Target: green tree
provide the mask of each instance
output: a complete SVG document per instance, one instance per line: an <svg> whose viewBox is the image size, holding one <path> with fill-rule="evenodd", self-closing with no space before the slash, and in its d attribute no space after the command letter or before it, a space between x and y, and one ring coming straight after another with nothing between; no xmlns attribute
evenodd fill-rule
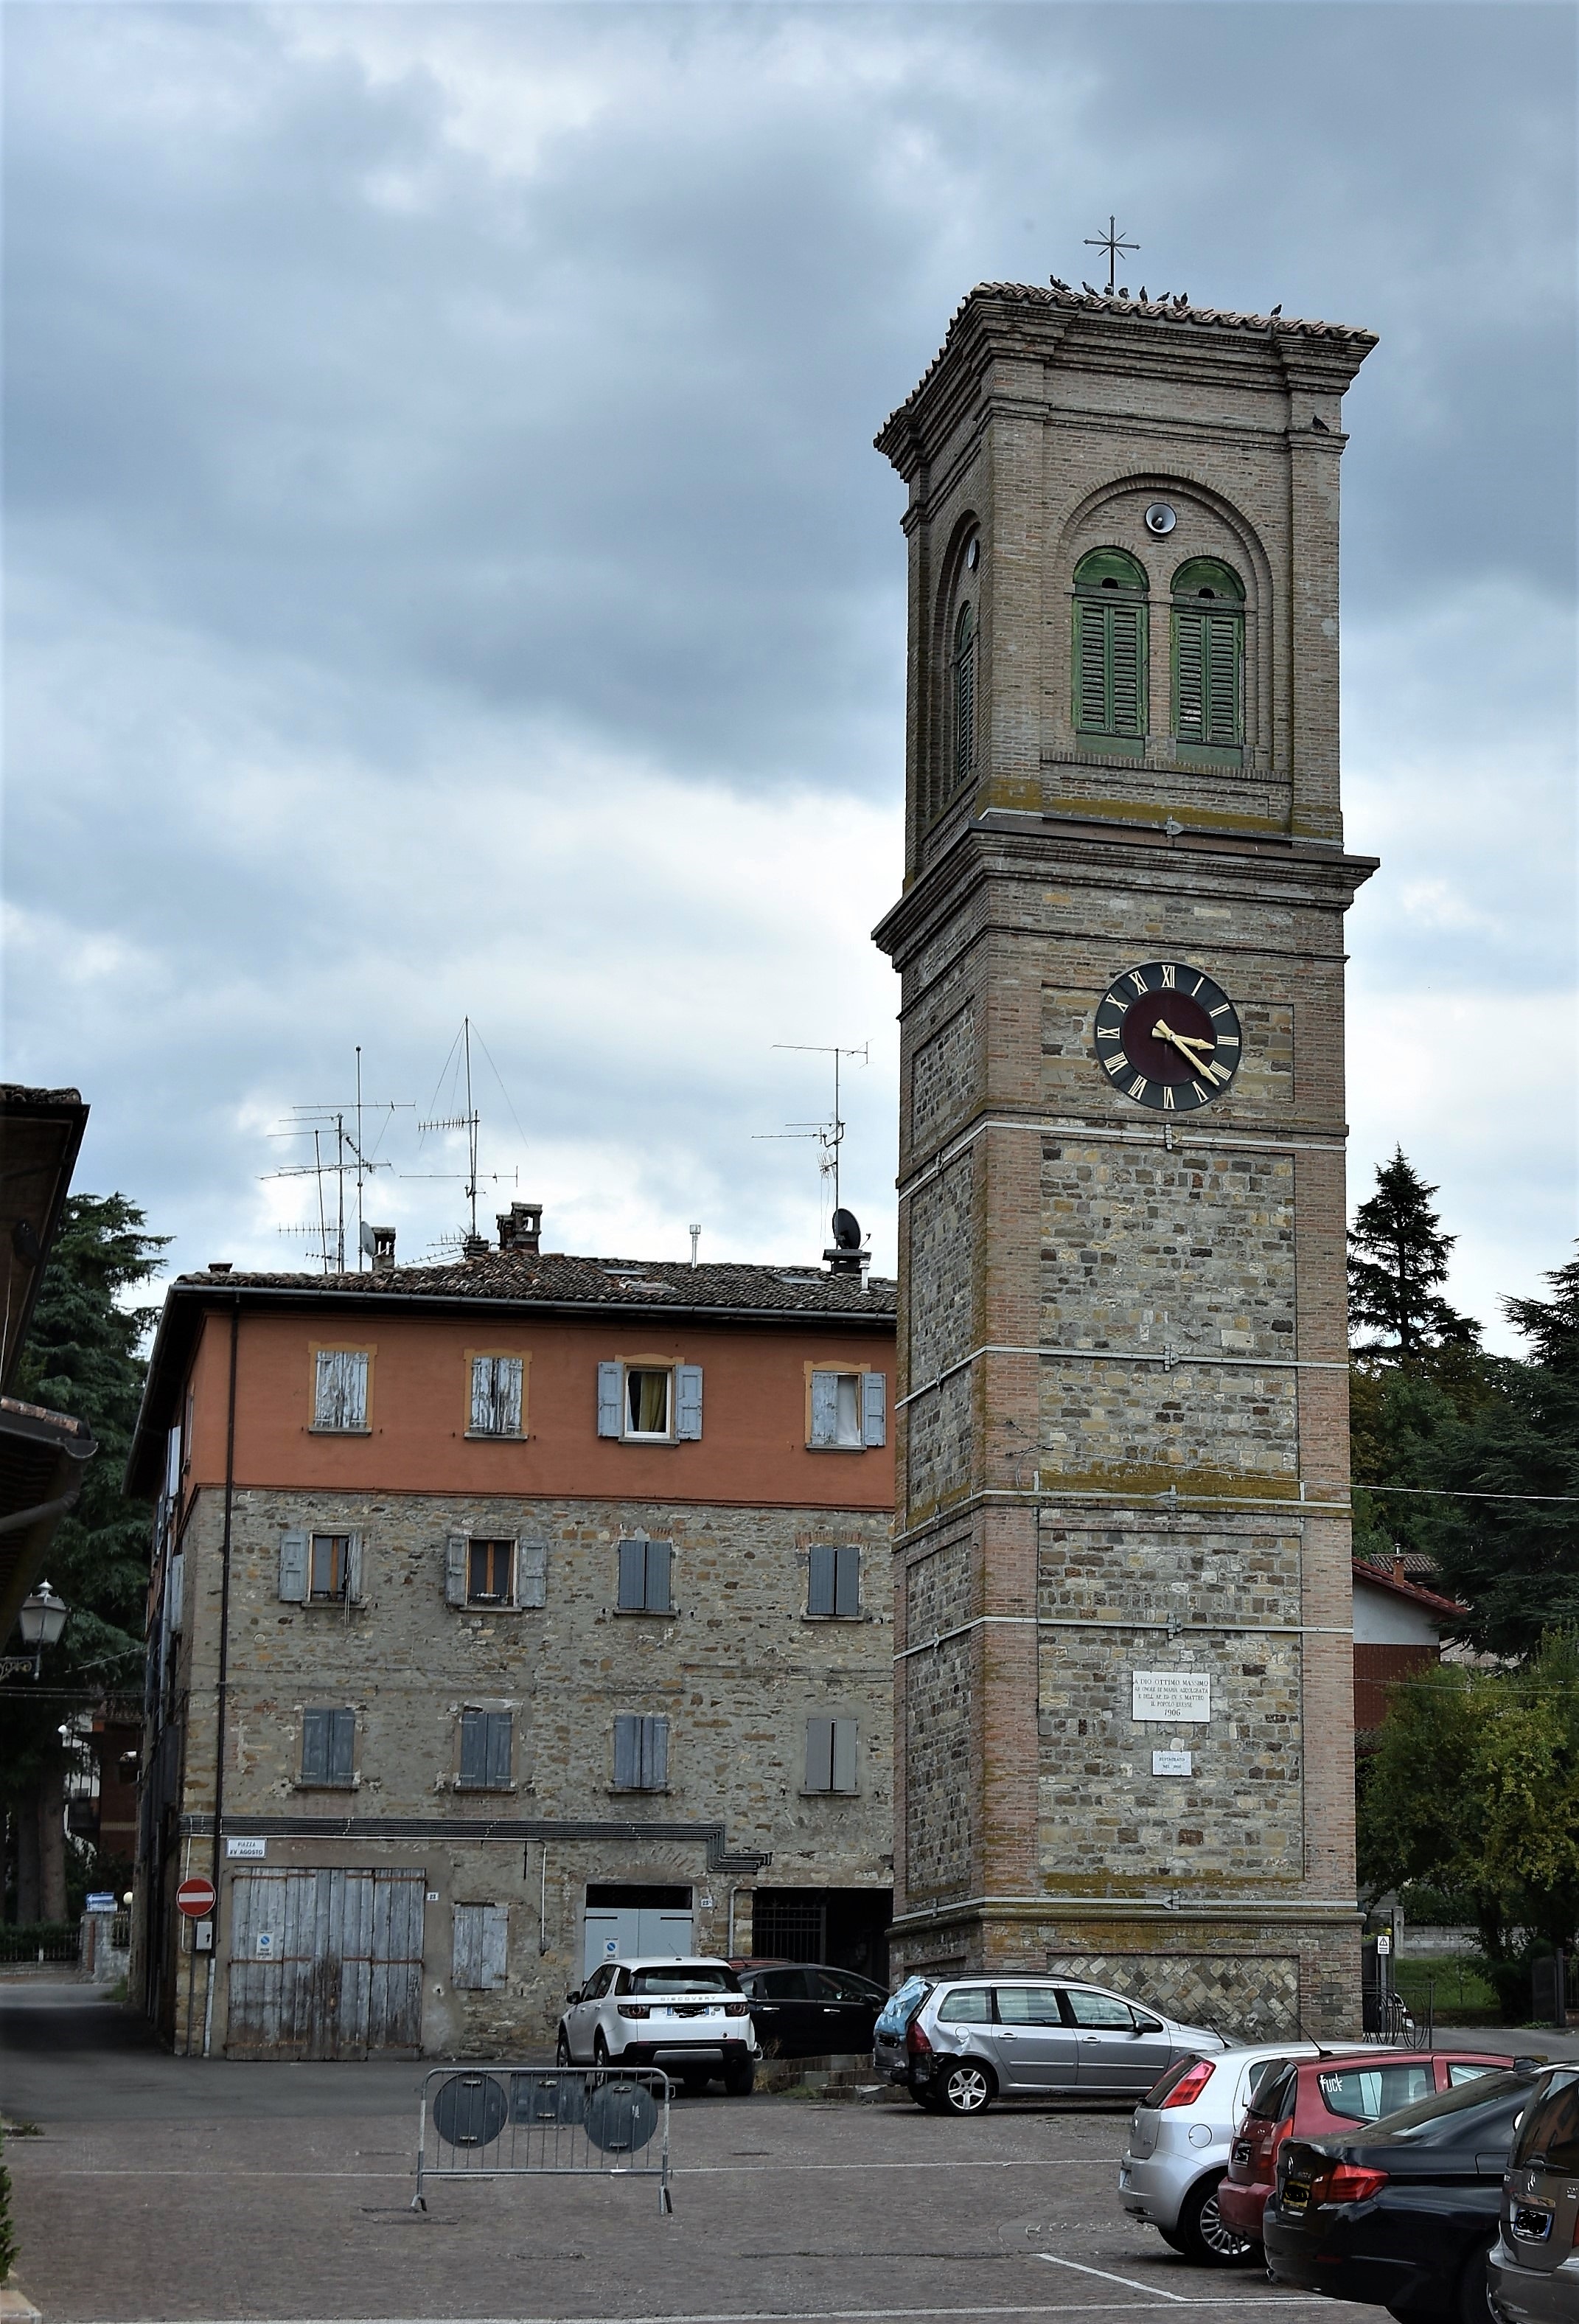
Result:
<svg viewBox="0 0 1579 2324"><path fill-rule="evenodd" d="M1438 1190L1422 1181L1399 1148L1391 1160L1377 1169L1375 1194L1359 1207L1349 1238L1348 1276L1351 1340L1359 1329L1373 1335L1357 1345L1367 1353L1406 1362L1446 1345L1473 1349L1478 1338L1478 1324L1455 1310L1437 1290L1447 1275L1449 1255L1456 1238L1444 1232L1429 1200Z"/></svg>
<svg viewBox="0 0 1579 2324"><path fill-rule="evenodd" d="M71 1609L60 1645L49 1654L46 1686L38 1695L24 1682L0 1690L0 1792L12 1823L18 1874L17 1918L64 1918L63 1864L56 1843L68 1748L59 1730L69 1706L57 1698L60 1690L78 1691L82 1708L108 1691L136 1687L142 1656L150 1543L148 1506L125 1498L121 1483L146 1372L142 1349L154 1309L133 1305L128 1296L151 1277L167 1238L148 1233L143 1211L122 1195L70 1195L40 1288L16 1385L20 1397L86 1421L98 1443L75 1508L60 1524L49 1551L48 1578Z"/></svg>
<svg viewBox="0 0 1579 2324"><path fill-rule="evenodd" d="M1445 1587L1471 1609L1458 1634L1485 1652L1507 1658L1529 1659L1549 1629L1579 1627L1579 1260L1547 1276L1551 1299L1507 1299L1503 1310L1534 1348L1535 1361L1500 1360L1484 1365L1492 1392L1458 1420L1439 1429L1420 1465L1446 1497L1425 1503L1414 1520L1418 1538L1435 1558Z"/></svg>
<svg viewBox="0 0 1579 2324"><path fill-rule="evenodd" d="M1359 1852L1363 1886L1372 1896L1409 1881L1427 1883L1470 1900L1491 1978L1507 2011L1527 2006L1529 1956L1549 1946L1571 1947L1579 1930L1579 1635L1549 1633L1525 1667L1507 1672L1444 1665L1395 1688L1376 1750L1366 1766L1360 1792Z"/></svg>

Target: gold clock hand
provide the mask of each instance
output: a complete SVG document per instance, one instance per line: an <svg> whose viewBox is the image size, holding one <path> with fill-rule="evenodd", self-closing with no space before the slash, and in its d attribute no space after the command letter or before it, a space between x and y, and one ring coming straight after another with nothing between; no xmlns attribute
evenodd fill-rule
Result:
<svg viewBox="0 0 1579 2324"><path fill-rule="evenodd" d="M1179 1035L1168 1025L1165 1019L1158 1019L1152 1028L1154 1037L1161 1038L1177 1047L1196 1070L1205 1071L1207 1064L1206 1056L1194 1054L1203 1050L1205 1046L1199 1037L1186 1037Z"/></svg>

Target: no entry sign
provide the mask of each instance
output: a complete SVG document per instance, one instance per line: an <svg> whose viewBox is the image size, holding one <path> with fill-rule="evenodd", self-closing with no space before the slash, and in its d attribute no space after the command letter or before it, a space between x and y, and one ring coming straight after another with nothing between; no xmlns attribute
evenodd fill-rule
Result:
<svg viewBox="0 0 1579 2324"><path fill-rule="evenodd" d="M178 1910L186 1916L195 1919L206 1918L213 1914L216 1901L214 1885L207 1877L193 1877L182 1882L177 1890L176 1900Z"/></svg>

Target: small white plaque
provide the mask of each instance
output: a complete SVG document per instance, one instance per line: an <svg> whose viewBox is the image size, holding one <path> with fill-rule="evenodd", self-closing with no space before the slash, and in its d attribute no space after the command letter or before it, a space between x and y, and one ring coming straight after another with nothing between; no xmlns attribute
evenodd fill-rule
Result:
<svg viewBox="0 0 1579 2324"><path fill-rule="evenodd" d="M196 1921L193 1924L194 1950L198 1953L212 1953L214 1950L214 1921L210 1918Z"/></svg>
<svg viewBox="0 0 1579 2324"><path fill-rule="evenodd" d="M260 1931L255 1933L255 1957L262 1960L275 1958L275 1941L274 1932Z"/></svg>
<svg viewBox="0 0 1579 2324"><path fill-rule="evenodd" d="M1385 1957L1391 1955L1392 1949L1392 1941L1391 1935L1383 1932L1376 1938L1376 1948L1379 1956Z"/></svg>
<svg viewBox="0 0 1579 2324"><path fill-rule="evenodd" d="M226 1840L226 1856L230 1860L243 1859L262 1859L266 1858L267 1840L261 1837L231 1837Z"/></svg>
<svg viewBox="0 0 1579 2324"><path fill-rule="evenodd" d="M701 1895L698 1901L701 1909L710 1911L714 1909L714 1898L710 1895L705 1894Z"/></svg>
<svg viewBox="0 0 1579 2324"><path fill-rule="evenodd" d="M425 1902L432 1903L439 1901L439 1892L434 1891L425 1891Z"/></svg>
<svg viewBox="0 0 1579 2324"><path fill-rule="evenodd" d="M1180 1670L1132 1672L1132 1717L1134 1720L1175 1723L1205 1723L1210 1719L1210 1680L1207 1674Z"/></svg>
<svg viewBox="0 0 1579 2324"><path fill-rule="evenodd" d="M1193 1774L1192 1754L1187 1751L1169 1750L1154 1750L1152 1756L1152 1770L1153 1776L1189 1777Z"/></svg>

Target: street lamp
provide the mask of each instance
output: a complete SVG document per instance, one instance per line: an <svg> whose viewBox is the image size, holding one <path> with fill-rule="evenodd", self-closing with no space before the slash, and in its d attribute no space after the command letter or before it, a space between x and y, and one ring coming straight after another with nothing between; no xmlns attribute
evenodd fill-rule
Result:
<svg viewBox="0 0 1579 2324"><path fill-rule="evenodd" d="M65 1600L53 1591L47 1580L23 1601L18 1615L18 1627L23 1645L33 1649L31 1656L0 1656L0 1678L29 1671L35 1681L41 1677L42 1651L59 1642L69 1609Z"/></svg>

